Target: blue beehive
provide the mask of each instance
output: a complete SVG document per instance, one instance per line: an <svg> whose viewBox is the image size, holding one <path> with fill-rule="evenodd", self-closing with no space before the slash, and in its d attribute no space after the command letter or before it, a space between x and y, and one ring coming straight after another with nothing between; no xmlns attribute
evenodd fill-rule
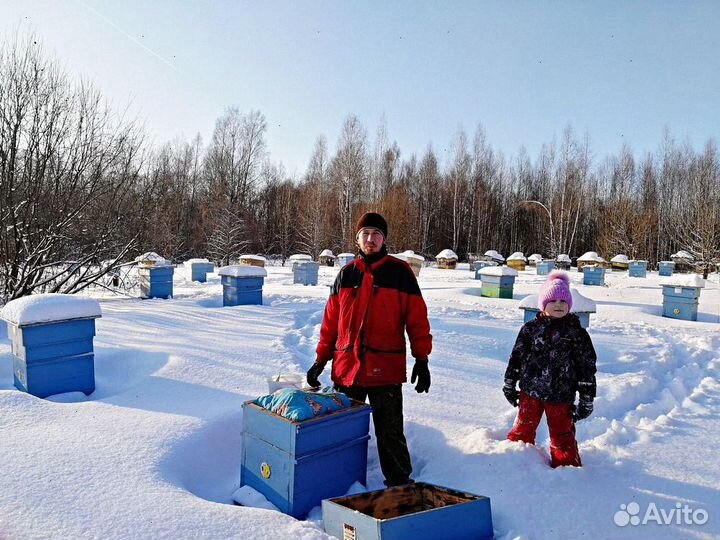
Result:
<svg viewBox="0 0 720 540"><path fill-rule="evenodd" d="M548 275L555 267L555 261L551 260L546 261L541 261L536 263L536 275Z"/></svg>
<svg viewBox="0 0 720 540"><path fill-rule="evenodd" d="M637 277L642 278L646 277L647 270L647 266L648 262L643 260L631 260L628 264L628 273L629 277Z"/></svg>
<svg viewBox="0 0 720 540"><path fill-rule="evenodd" d="M355 259L355 255L351 253L340 253L337 257L338 268L339 267L341 268Z"/></svg>
<svg viewBox="0 0 720 540"><path fill-rule="evenodd" d="M500 267L487 267L478 271L481 277L482 282L481 289L481 296L493 298L502 298L511 299L513 296L513 288L515 279L519 273L515 270L506 266Z"/></svg>
<svg viewBox="0 0 720 540"><path fill-rule="evenodd" d="M674 271L675 263L672 261L659 261L659 276L671 276Z"/></svg>
<svg viewBox="0 0 720 540"><path fill-rule="evenodd" d="M142 265L138 267L138 279L141 291L141 296L145 298L161 298L166 299L173 296L173 277L174 269L173 265L145 266Z"/></svg>
<svg viewBox="0 0 720 540"><path fill-rule="evenodd" d="M604 285L605 269L600 266L586 265L582 267L583 275L583 285L590 285L599 286Z"/></svg>
<svg viewBox="0 0 720 540"><path fill-rule="evenodd" d="M80 391L88 395L95 390L93 338L95 334L95 318L100 317L99 303L89 298L75 298L70 295L47 294L25 297L11 302L3 309L2 316L7 319L13 357L14 385L19 389L41 398L60 393Z"/></svg>
<svg viewBox="0 0 720 540"><path fill-rule="evenodd" d="M493 538L490 498L419 482L412 484L330 499L322 501L322 511L323 525L327 533L337 538L361 540L437 540L441 539L464 540L489 540Z"/></svg>
<svg viewBox="0 0 720 540"><path fill-rule="evenodd" d="M482 277L479 271L485 268L493 266L497 266L497 264L493 262L487 261L474 261L472 265L473 270L475 274L475 279L481 281Z"/></svg>
<svg viewBox="0 0 720 540"><path fill-rule="evenodd" d="M241 485L248 485L262 494L283 512L300 519L324 499L345 494L354 482L366 483L367 455L370 407L360 402L354 402L351 408L299 422L290 421L249 401L243 404L243 446L241 460Z"/></svg>
<svg viewBox="0 0 720 540"><path fill-rule="evenodd" d="M218 273L221 277L221 281L223 288L223 306L252 305L262 305L262 290L264 282L264 278L267 274L266 270L261 267L246 265L234 265L221 268Z"/></svg>
<svg viewBox="0 0 720 540"><path fill-rule="evenodd" d="M701 287L680 286L663 284L663 316L676 319L693 321L697 321L698 306Z"/></svg>
<svg viewBox="0 0 720 540"><path fill-rule="evenodd" d="M203 283L207 281L207 273L210 273L214 271L214 265L206 259L190 259L184 263L186 274L186 279L190 281L195 281Z"/></svg>
<svg viewBox="0 0 720 540"><path fill-rule="evenodd" d="M293 265L293 284L312 285L317 285L318 281L319 263L310 261L305 261L301 262L298 262Z"/></svg>

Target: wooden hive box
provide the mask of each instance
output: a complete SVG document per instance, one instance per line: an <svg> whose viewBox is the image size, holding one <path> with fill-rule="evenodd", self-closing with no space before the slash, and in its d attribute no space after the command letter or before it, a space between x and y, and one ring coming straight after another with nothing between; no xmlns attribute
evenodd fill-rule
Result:
<svg viewBox="0 0 720 540"><path fill-rule="evenodd" d="M548 275L555 267L555 261L549 260L547 261L541 261L536 263L536 275Z"/></svg>
<svg viewBox="0 0 720 540"><path fill-rule="evenodd" d="M318 276L320 263L309 261L302 262L293 263L293 284L312 285L317 285L318 281Z"/></svg>
<svg viewBox="0 0 720 540"><path fill-rule="evenodd" d="M586 285L600 286L604 285L605 269L600 266L592 266L586 265L582 267L583 275L583 284Z"/></svg>
<svg viewBox="0 0 720 540"><path fill-rule="evenodd" d="M701 287L694 287L663 285L663 316L675 319L693 321L697 321L699 299Z"/></svg>
<svg viewBox="0 0 720 540"><path fill-rule="evenodd" d="M659 261L659 276L671 276L674 272L675 263L672 261Z"/></svg>
<svg viewBox="0 0 720 540"><path fill-rule="evenodd" d="M642 278L646 277L647 271L647 261L634 260L628 262L628 273L629 277L635 277Z"/></svg>
<svg viewBox="0 0 720 540"><path fill-rule="evenodd" d="M322 501L323 524L327 534L346 540L488 540L493 538L490 498L426 483L416 483Z"/></svg>
<svg viewBox="0 0 720 540"><path fill-rule="evenodd" d="M141 296L145 298L161 298L166 299L173 296L173 280L174 268L171 264L161 266L139 266L137 270L141 293Z"/></svg>
<svg viewBox="0 0 720 540"><path fill-rule="evenodd" d="M14 361L13 369L15 388L42 398L55 394L76 391L80 391L88 395L95 391L93 338L95 334L95 318L86 318L25 325L8 324L9 335Z"/></svg>
<svg viewBox="0 0 720 540"><path fill-rule="evenodd" d="M351 408L299 422L294 422L261 407L251 401L243 403L243 445L241 459L241 485L248 485L262 494L283 512L297 518L302 518L324 499L344 494L355 481L365 485L366 479L370 406L356 401Z"/></svg>

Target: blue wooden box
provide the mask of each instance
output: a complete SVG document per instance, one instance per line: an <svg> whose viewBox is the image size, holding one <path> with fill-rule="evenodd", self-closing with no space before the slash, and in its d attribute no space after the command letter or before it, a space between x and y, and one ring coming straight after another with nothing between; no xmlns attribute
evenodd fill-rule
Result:
<svg viewBox="0 0 720 540"><path fill-rule="evenodd" d="M203 283L207 281L207 273L210 273L214 271L214 267L213 263L205 262L194 262L189 264L189 272L188 278L192 281L197 281Z"/></svg>
<svg viewBox="0 0 720 540"><path fill-rule="evenodd" d="M475 280L482 280L482 275L478 272L486 267L497 266L495 263L487 261L473 261L472 268L475 274Z"/></svg>
<svg viewBox="0 0 720 540"><path fill-rule="evenodd" d="M659 276L671 276L674 271L675 263L672 261L659 261Z"/></svg>
<svg viewBox="0 0 720 540"><path fill-rule="evenodd" d="M668 285L663 285L663 316L681 320L697 321L697 317L700 291L699 287L679 287Z"/></svg>
<svg viewBox="0 0 720 540"><path fill-rule="evenodd" d="M241 485L248 485L262 494L283 512L300 519L324 499L345 494L353 483L358 482L365 485L366 479L370 406L355 401L351 408L300 422L292 422L249 401L243 404L243 446L241 460Z"/></svg>
<svg viewBox="0 0 720 540"><path fill-rule="evenodd" d="M322 501L323 525L327 533L340 539L369 540L488 540L493 538L491 507L489 498L425 483L416 483Z"/></svg>
<svg viewBox="0 0 720 540"><path fill-rule="evenodd" d="M170 265L164 266L142 266L138 267L138 279L141 291L141 295L145 298L161 298L166 299L173 296L173 279L174 267Z"/></svg>
<svg viewBox="0 0 720 540"><path fill-rule="evenodd" d="M642 278L646 277L647 269L647 261L629 261L628 266L628 273L629 277L637 277Z"/></svg>
<svg viewBox="0 0 720 540"><path fill-rule="evenodd" d="M541 261L536 264L536 275L548 275L551 270L555 269L555 261Z"/></svg>
<svg viewBox="0 0 720 540"><path fill-rule="evenodd" d="M42 398L55 394L76 391L80 391L88 395L95 390L93 338L95 334L95 318L86 318L33 324L22 326L8 324L9 336L11 340L11 348L14 358L14 384L18 389Z"/></svg>
<svg viewBox="0 0 720 540"><path fill-rule="evenodd" d="M590 285L599 286L604 285L605 269L599 266L582 266L583 276L583 285Z"/></svg>
<svg viewBox="0 0 720 540"><path fill-rule="evenodd" d="M307 262L299 262L293 265L293 284L312 285L317 285L318 281L319 263L309 261Z"/></svg>
<svg viewBox="0 0 720 540"><path fill-rule="evenodd" d="M497 276L484 274L482 275L481 296L493 298L501 298L512 299L515 276Z"/></svg>
<svg viewBox="0 0 720 540"><path fill-rule="evenodd" d="M262 305L262 290L265 278L257 276L242 276L238 277L234 276L222 275L221 280L223 288L223 306L252 305Z"/></svg>

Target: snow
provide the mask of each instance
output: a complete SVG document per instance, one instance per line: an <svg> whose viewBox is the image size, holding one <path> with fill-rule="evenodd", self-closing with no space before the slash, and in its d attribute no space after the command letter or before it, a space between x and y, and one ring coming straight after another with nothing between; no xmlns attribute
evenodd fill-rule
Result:
<svg viewBox="0 0 720 540"><path fill-rule="evenodd" d="M704 288L707 281L697 274L675 274L662 279L658 284L663 286L686 287Z"/></svg>
<svg viewBox="0 0 720 540"><path fill-rule="evenodd" d="M629 261L627 256L623 254L619 254L611 258L611 262L628 264Z"/></svg>
<svg viewBox="0 0 720 540"><path fill-rule="evenodd" d="M350 253L344 252L346 253L341 253L337 256L340 257L355 257L355 254L351 253Z"/></svg>
<svg viewBox="0 0 720 540"><path fill-rule="evenodd" d="M407 261L411 259L421 262L424 262L425 258L411 250L406 250L405 252L393 255L397 258Z"/></svg>
<svg viewBox="0 0 720 540"><path fill-rule="evenodd" d="M505 261L504 257L498 252L495 250L487 250L484 255L493 259L501 262Z"/></svg>
<svg viewBox="0 0 720 540"><path fill-rule="evenodd" d="M557 256L556 261L563 262L571 262L571 258L566 254L561 254Z"/></svg>
<svg viewBox="0 0 720 540"><path fill-rule="evenodd" d="M161 256L154 252L147 252L141 255L140 255L134 259L134 261L143 265L150 266L165 266L173 264Z"/></svg>
<svg viewBox="0 0 720 540"><path fill-rule="evenodd" d="M207 264L211 261L205 258L193 258L183 262L183 264L186 268L191 266L194 264Z"/></svg>
<svg viewBox="0 0 720 540"><path fill-rule="evenodd" d="M86 318L96 318L101 317L101 307L97 300L90 298L71 295L50 293L27 296L8 302L0 311L1 318L17 326L24 326L38 323Z"/></svg>
<svg viewBox="0 0 720 540"><path fill-rule="evenodd" d="M570 312L575 313L596 313L597 306L596 302L586 297L580 293L574 288L571 287L571 294L573 301ZM538 309L538 294L532 294L523 298L520 302L518 307L522 309Z"/></svg>
<svg viewBox="0 0 720 540"><path fill-rule="evenodd" d="M599 262L603 260L601 257L599 257L598 253L593 251L588 251L580 257L577 260L581 262Z"/></svg>
<svg viewBox="0 0 720 540"><path fill-rule="evenodd" d="M436 255L436 259L453 259L457 260L458 258L457 254L452 250L450 249L445 249Z"/></svg>
<svg viewBox="0 0 720 540"><path fill-rule="evenodd" d="M250 260L257 261L266 262L266 258L262 256L254 255L249 254L251 255L243 255L238 258L241 260Z"/></svg>
<svg viewBox="0 0 720 540"><path fill-rule="evenodd" d="M322 251L319 256L324 257L335 258L335 256L331 250L330 249L326 249Z"/></svg>
<svg viewBox="0 0 720 540"><path fill-rule="evenodd" d="M534 253L536 254L533 254L528 257L528 261L537 263L538 262L542 262L543 258L541 254L540 254Z"/></svg>
<svg viewBox="0 0 720 540"><path fill-rule="evenodd" d="M515 260L519 260L527 262L527 260L522 252L513 252L507 259L508 261Z"/></svg>
<svg viewBox="0 0 720 540"><path fill-rule="evenodd" d="M688 252L683 250L681 250L676 253L672 255L671 254L671 259L684 259L689 261L693 261L694 257Z"/></svg>
<svg viewBox="0 0 720 540"><path fill-rule="evenodd" d="M95 355L96 391L89 396L74 392L40 399L14 389L11 345L0 323L0 539L118 539L327 539L317 507L306 520L297 520L272 510L232 504L236 496L255 506L263 503L246 490L238 494L242 439L242 403L267 392L268 378L280 373L303 374L313 364L322 314L337 268L320 266L318 286L295 287L290 267L270 266L263 290L263 305L222 307L222 288L218 274L210 274L206 283L192 282L175 272L173 300L143 300L106 294L95 298L102 308L102 318L96 320ZM598 394L593 415L576 426L584 468L550 469L547 428L543 419L535 446L504 440L516 414L501 392L507 359L524 316L518 307L523 298L536 293L546 277L523 271L515 280L513 299L482 298L472 273L425 268L418 280L428 305L434 348L429 360L433 383L428 394L417 394L409 383L404 386L405 429L414 465L414 479L491 497L496 540L528 539L707 539L720 537L720 469L717 465L720 430L720 277L712 273L699 298L698 322L662 318L662 290L657 272L649 271L644 279L608 273L603 287L582 285L582 272L570 272L571 286L598 305L589 330L598 354ZM641 508L640 518L651 503L668 513L679 505L705 510L710 516L706 524L615 525L614 516L633 501ZM374 435L371 431L367 489L382 488ZM329 384L329 368L319 378Z"/></svg>
<svg viewBox="0 0 720 540"><path fill-rule="evenodd" d="M312 261L312 256L307 254L293 254L295 255L291 255L288 259L290 261L301 261L303 260Z"/></svg>
<svg viewBox="0 0 720 540"><path fill-rule="evenodd" d="M483 268L479 270L479 275L498 276L518 276L518 271L512 268L505 266L489 266Z"/></svg>
<svg viewBox="0 0 720 540"><path fill-rule="evenodd" d="M261 267L246 265L228 265L220 268L216 273L221 276L242 277L267 277L267 271L265 268Z"/></svg>

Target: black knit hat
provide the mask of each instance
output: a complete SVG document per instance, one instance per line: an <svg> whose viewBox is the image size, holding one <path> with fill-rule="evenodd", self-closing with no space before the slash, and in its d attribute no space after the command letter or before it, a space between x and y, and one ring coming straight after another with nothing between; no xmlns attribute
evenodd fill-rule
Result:
<svg viewBox="0 0 720 540"><path fill-rule="evenodd" d="M388 232L388 226L386 221L381 214L373 212L367 212L361 216L357 223L355 231L356 235L362 228L371 227L377 229L382 233L385 238L387 238Z"/></svg>

